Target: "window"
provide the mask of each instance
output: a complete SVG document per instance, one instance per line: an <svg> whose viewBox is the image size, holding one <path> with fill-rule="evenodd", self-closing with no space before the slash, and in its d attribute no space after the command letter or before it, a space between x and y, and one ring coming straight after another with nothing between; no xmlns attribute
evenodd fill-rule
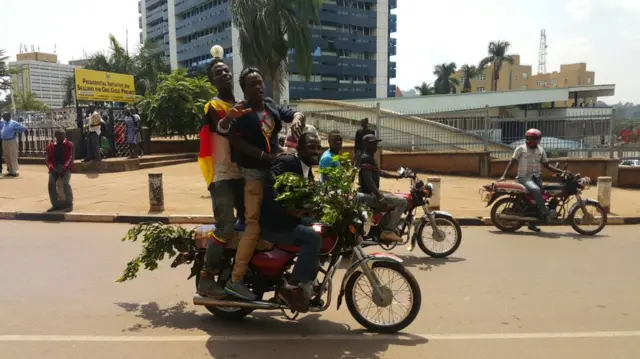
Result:
<svg viewBox="0 0 640 359"><path fill-rule="evenodd" d="M486 74L484 73L482 73L478 75L477 78L479 80L485 80L486 78Z"/></svg>
<svg viewBox="0 0 640 359"><path fill-rule="evenodd" d="M523 90L525 90L529 87L526 85L525 85L521 86L522 91Z"/></svg>
<svg viewBox="0 0 640 359"><path fill-rule="evenodd" d="M556 79L552 79L551 81L551 85L553 86L557 84L557 80Z"/></svg>
<svg viewBox="0 0 640 359"><path fill-rule="evenodd" d="M528 80L528 73L524 72L526 73L522 73L522 79L527 80Z"/></svg>
<svg viewBox="0 0 640 359"><path fill-rule="evenodd" d="M485 92L485 87L477 87L476 92Z"/></svg>
<svg viewBox="0 0 640 359"><path fill-rule="evenodd" d="M537 86L544 86L545 82L541 80L537 80L536 83Z"/></svg>
<svg viewBox="0 0 640 359"><path fill-rule="evenodd" d="M589 76L587 79L587 83L590 84L592 83L592 80Z"/></svg>
<svg viewBox="0 0 640 359"><path fill-rule="evenodd" d="M564 80L564 84L568 84L568 78L565 78Z"/></svg>

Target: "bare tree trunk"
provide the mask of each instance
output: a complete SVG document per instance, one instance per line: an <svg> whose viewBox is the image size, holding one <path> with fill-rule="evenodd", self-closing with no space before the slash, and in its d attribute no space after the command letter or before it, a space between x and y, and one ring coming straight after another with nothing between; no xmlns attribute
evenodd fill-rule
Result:
<svg viewBox="0 0 640 359"><path fill-rule="evenodd" d="M275 75L274 78L271 82L272 92L273 99L276 104L280 104L281 94L281 89L280 80L276 78L275 79Z"/></svg>

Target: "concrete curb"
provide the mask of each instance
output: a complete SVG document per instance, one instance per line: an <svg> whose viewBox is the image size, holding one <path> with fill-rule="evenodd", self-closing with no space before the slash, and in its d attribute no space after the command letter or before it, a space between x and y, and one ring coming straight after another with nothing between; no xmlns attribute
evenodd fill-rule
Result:
<svg viewBox="0 0 640 359"><path fill-rule="evenodd" d="M46 213L24 212L0 212L0 220L15 220L32 221L55 222L77 222L100 223L114 223L137 224L147 222L158 222L168 224L212 224L216 221L213 216L203 215L157 215L151 214L147 215L125 214L76 213ZM492 226L491 219L487 217L465 217L456 219L459 225L464 226ZM635 225L640 224L640 217L631 217L609 216L607 225Z"/></svg>

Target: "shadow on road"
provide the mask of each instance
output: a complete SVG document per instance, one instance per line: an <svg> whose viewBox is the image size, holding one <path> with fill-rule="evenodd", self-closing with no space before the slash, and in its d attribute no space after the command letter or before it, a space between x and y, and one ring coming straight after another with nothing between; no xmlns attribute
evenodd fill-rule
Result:
<svg viewBox="0 0 640 359"><path fill-rule="evenodd" d="M421 271L431 271L435 267L441 266L450 263L454 263L466 261L466 259L457 257L439 258L434 258L426 256L418 256L398 255L403 261L404 266L410 268L416 268Z"/></svg>
<svg viewBox="0 0 640 359"><path fill-rule="evenodd" d="M587 235L583 235L578 233L559 233L550 231L546 231L543 229L542 231L537 233L529 231L521 231L510 233L499 231L489 231L489 233L502 236L523 236L536 237L548 239L556 239L569 238L580 241L588 240L592 240L606 238L611 236L604 234L599 234L591 236Z"/></svg>
<svg viewBox="0 0 640 359"><path fill-rule="evenodd" d="M114 303L144 321L122 331L136 332L156 328L167 328L187 331L195 329L203 331L212 336L266 336L281 335L285 337L309 336L309 340L269 340L253 339L248 342L232 340L228 341L211 339L205 346L213 358L276 358L280 359L293 358L380 358L390 345L413 346L428 343L425 338L409 334L381 335L366 340L350 339L364 335L372 335L361 329L353 330L349 325L323 320L321 314L306 314L293 321L284 320L279 312L256 312L240 321L223 321L205 312L187 309L189 304L183 301L171 307L161 308L154 302L142 305L131 303ZM330 336L330 339L313 339L314 336Z"/></svg>

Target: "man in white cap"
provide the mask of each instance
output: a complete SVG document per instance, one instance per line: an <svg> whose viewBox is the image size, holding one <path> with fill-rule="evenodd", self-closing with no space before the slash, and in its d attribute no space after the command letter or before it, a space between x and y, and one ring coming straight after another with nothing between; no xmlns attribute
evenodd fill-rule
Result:
<svg viewBox="0 0 640 359"><path fill-rule="evenodd" d="M99 140L101 132L101 122L102 120L100 114L96 111L94 106L90 106L87 112L88 116L86 122L85 128L87 129L87 144L86 155L83 161L84 162L94 161L95 162L101 161L100 145Z"/></svg>

